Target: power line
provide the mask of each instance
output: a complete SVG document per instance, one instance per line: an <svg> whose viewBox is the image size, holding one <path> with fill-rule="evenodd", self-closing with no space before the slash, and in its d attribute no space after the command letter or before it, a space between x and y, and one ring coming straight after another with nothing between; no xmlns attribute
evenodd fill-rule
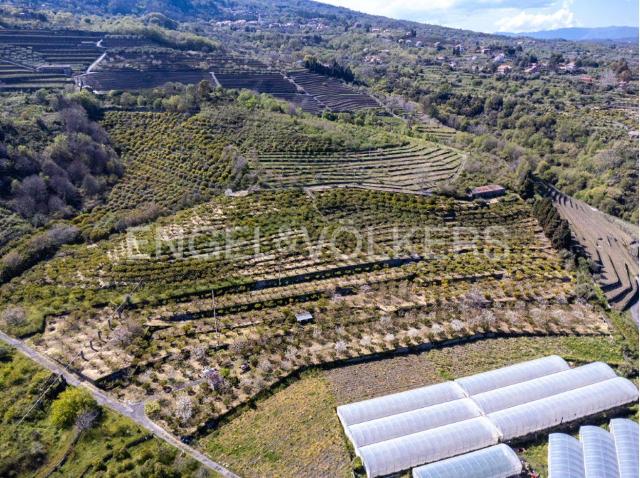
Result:
<svg viewBox="0 0 640 478"><path fill-rule="evenodd" d="M22 416L17 425L19 426L26 418L31 412L42 400L45 396L48 391L54 386L57 381L64 377L62 374L55 374L55 373L51 376L55 378L51 383L40 395L34 404L28 409L26 413ZM73 373L71 366L83 353L83 349L79 349L81 350L69 361L65 365L65 363L60 362L60 365L70 373ZM119 314L121 308L123 307L127 300L127 296L135 292L139 288L143 281L139 281L129 294L127 294L119 306L115 309L115 313ZM51 377L47 381L49 381Z"/></svg>

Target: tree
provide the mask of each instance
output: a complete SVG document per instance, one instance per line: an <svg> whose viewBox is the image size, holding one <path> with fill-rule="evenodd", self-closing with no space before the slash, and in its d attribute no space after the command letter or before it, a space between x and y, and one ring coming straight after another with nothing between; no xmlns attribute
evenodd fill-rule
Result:
<svg viewBox="0 0 640 478"><path fill-rule="evenodd" d="M98 410L90 410L82 413L78 415L75 421L75 426L77 430L81 432L90 429L94 424L99 414Z"/></svg>
<svg viewBox="0 0 640 478"><path fill-rule="evenodd" d="M83 414L97 411L98 405L91 395L85 390L81 388L68 388L60 394L58 398L52 403L50 418L53 424L59 428L67 428L74 424L79 417ZM84 418L82 422L87 422Z"/></svg>
<svg viewBox="0 0 640 478"><path fill-rule="evenodd" d="M17 306L8 306L2 313L0 316L2 320L7 326L14 327L18 327L25 324L26 320L26 314L25 310L21 307Z"/></svg>
<svg viewBox="0 0 640 478"><path fill-rule="evenodd" d="M182 395L177 399L175 407L175 413L182 423L185 423L189 421L193 414L193 406L191 398L186 395Z"/></svg>

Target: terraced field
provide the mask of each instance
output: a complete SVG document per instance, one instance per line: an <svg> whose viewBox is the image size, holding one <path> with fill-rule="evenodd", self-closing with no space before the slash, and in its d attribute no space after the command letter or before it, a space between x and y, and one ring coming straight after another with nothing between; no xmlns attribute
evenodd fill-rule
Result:
<svg viewBox="0 0 640 478"><path fill-rule="evenodd" d="M93 72L77 76L75 80L78 87L87 87L97 92L102 93L115 90L133 91L158 87L170 82L178 82L184 84L196 84L203 80L211 81L211 77L209 73L203 70L195 69L171 71L163 70L147 70L142 72L135 70L114 70Z"/></svg>
<svg viewBox="0 0 640 478"><path fill-rule="evenodd" d="M103 53L97 44L103 34L93 32L66 30L22 30L2 29L0 33L0 91L29 90L48 87L59 88L73 84L70 73L83 71ZM72 70L67 73L63 71L37 71L45 65L63 65Z"/></svg>
<svg viewBox="0 0 640 478"><path fill-rule="evenodd" d="M550 187L549 194L561 215L565 219L569 221L576 241L583 247L585 251L600 268L600 284L610 304L619 310L626 310L638 303L638 237L637 228L610 217L583 202Z"/></svg>
<svg viewBox="0 0 640 478"><path fill-rule="evenodd" d="M286 76L328 110L335 112L352 112L372 108L380 108L379 103L373 98L367 94L361 93L335 79L304 70L302 71L289 71Z"/></svg>
<svg viewBox="0 0 640 478"><path fill-rule="evenodd" d="M423 123L414 126L414 130L424 135L430 139L432 138L436 140L447 140L451 138L457 132L454 129L443 126L438 125L422 124Z"/></svg>
<svg viewBox="0 0 640 478"><path fill-rule="evenodd" d="M265 191L243 197L225 197L156 221L153 227L114 236L93 246L68 246L59 256L28 271L22 279L39 287L25 289L9 283L3 297L32 310L47 310L46 328L31 340L35 346L62 361L79 355L74 367L124 399L159 401L160 410L155 418L180 433L193 433L197 426L235 408L300 367L480 333L518 334L599 333L604 325L596 310L572 304L574 280L529 214L529 207L514 195L489 205L443 198L352 189L333 189L308 195L301 191ZM186 421L177 420L173 406L185 393L193 403L194 415ZM309 327L296 324L294 312L310 310L315 319ZM211 382L205 369L223 370L222 384ZM131 297L117 315L109 304L118 304L126 293ZM141 320L149 332L142 337Z"/></svg>
<svg viewBox="0 0 640 478"><path fill-rule="evenodd" d="M424 193L443 183L453 180L464 165L464 155L458 151L437 146L431 143L413 141L403 145L374 150L308 154L292 152L259 153L258 160L259 166L267 175L267 182L273 187L282 187L353 186L392 191L419 193Z"/></svg>

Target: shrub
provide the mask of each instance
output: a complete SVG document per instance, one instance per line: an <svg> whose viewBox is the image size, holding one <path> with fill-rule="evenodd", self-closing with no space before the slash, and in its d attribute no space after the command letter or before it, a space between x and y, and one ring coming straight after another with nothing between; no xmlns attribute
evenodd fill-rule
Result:
<svg viewBox="0 0 640 478"><path fill-rule="evenodd" d="M85 390L81 388L69 388L63 391L57 399L52 404L50 417L53 424L59 428L67 428L74 424L77 418L82 414L96 410L97 404L91 395Z"/></svg>

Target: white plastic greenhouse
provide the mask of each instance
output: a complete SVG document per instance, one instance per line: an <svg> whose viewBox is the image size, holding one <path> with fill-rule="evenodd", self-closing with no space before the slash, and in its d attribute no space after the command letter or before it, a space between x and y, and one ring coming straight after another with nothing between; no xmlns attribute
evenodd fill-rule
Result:
<svg viewBox="0 0 640 478"><path fill-rule="evenodd" d="M637 401L638 391L633 383L617 376L609 366L603 363L594 363L572 369L560 357L552 356L457 380L341 406L336 409L347 435L354 446L356 455L360 457L369 478L387 475L481 449L516 438L521 438L535 432ZM554 466L561 470L575 468L575 478L586 478L583 468L574 466L581 461L582 445L563 438L555 438L574 451L574 456L563 453L553 459ZM620 424L620 439L626 442L633 442L627 426ZM628 454L618 460L629 462L629 469L638 469ZM574 478L574 475L556 474L558 478Z"/></svg>
<svg viewBox="0 0 640 478"><path fill-rule="evenodd" d="M639 427L638 423L625 419L613 419L610 423L609 428L612 435L613 435L615 444L620 478L636 478L640 475L639 454L638 456L639 442Z"/></svg>
<svg viewBox="0 0 640 478"><path fill-rule="evenodd" d="M617 377L615 373L607 364L596 362L579 367L490 391L473 396L473 400L477 402L485 413L490 413L519 405L603 381Z"/></svg>
<svg viewBox="0 0 640 478"><path fill-rule="evenodd" d="M346 432L356 448L410 434L435 428L457 422L481 416L484 414L473 400L467 398L452 401L399 414L353 425L347 428Z"/></svg>
<svg viewBox="0 0 640 478"><path fill-rule="evenodd" d="M501 432L503 441L525 436L531 433L594 414L626 404L637 401L638 397L638 391L633 383L621 377L618 377L583 387L539 400L491 413L487 415Z"/></svg>
<svg viewBox="0 0 640 478"><path fill-rule="evenodd" d="M511 448L504 444L501 444L459 456L413 469L412 478L508 478L521 475L522 465L517 455Z"/></svg>
<svg viewBox="0 0 640 478"><path fill-rule="evenodd" d="M560 356L548 356L543 358L525 362L478 374L454 380L466 391L468 395L474 395L488 391L544 376L569 369L569 365Z"/></svg>
<svg viewBox="0 0 640 478"><path fill-rule="evenodd" d="M572 436L560 433L554 433L549 435L548 461L548 478L585 478L584 469L584 462L582 446L580 442Z"/></svg>
<svg viewBox="0 0 640 478"><path fill-rule="evenodd" d="M549 436L548 462L549 472L548 478L637 478L639 474L638 441L638 424L627 419L613 419L609 425L610 433L600 427L592 426L584 426L580 428L579 440L565 434L556 433Z"/></svg>
<svg viewBox="0 0 640 478"><path fill-rule="evenodd" d="M595 426L581 426L579 436L583 449L585 478L619 478L619 475L615 445L613 437L610 433L603 429Z"/></svg>
<svg viewBox="0 0 640 478"><path fill-rule="evenodd" d="M383 476L420 465L433 462L493 445L497 444L500 436L495 426L486 417L480 417L416 433L358 448L356 452L361 458L368 476L373 477Z"/></svg>
<svg viewBox="0 0 640 478"><path fill-rule="evenodd" d="M466 397L464 390L452 381L433 385L363 401L337 407L338 416L345 427L359 423L401 413Z"/></svg>

